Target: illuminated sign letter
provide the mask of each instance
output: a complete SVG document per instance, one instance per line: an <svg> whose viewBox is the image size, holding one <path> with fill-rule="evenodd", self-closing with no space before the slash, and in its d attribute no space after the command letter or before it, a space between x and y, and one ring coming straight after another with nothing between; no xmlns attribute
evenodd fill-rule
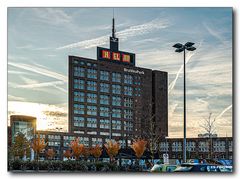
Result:
<svg viewBox="0 0 240 179"><path fill-rule="evenodd" d="M122 60L123 62L127 62L130 63L130 55L122 54Z"/></svg>
<svg viewBox="0 0 240 179"><path fill-rule="evenodd" d="M120 53L117 53L113 52L112 55L112 59L115 60L120 61Z"/></svg>
<svg viewBox="0 0 240 179"><path fill-rule="evenodd" d="M102 50L102 58L110 59L110 51L104 50Z"/></svg>

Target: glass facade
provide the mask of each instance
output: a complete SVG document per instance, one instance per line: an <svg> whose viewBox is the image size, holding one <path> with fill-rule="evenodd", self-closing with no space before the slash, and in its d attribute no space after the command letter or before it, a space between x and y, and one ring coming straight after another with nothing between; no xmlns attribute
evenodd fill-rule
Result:
<svg viewBox="0 0 240 179"><path fill-rule="evenodd" d="M85 108L84 105L80 104L74 104L74 114L84 114L85 113L84 108Z"/></svg>
<svg viewBox="0 0 240 179"><path fill-rule="evenodd" d="M33 122L23 121L15 121L13 122L12 133L12 140L14 143L14 139L17 134L20 133L24 134L26 138L30 140L31 139L33 138L34 134L34 126Z"/></svg>
<svg viewBox="0 0 240 179"><path fill-rule="evenodd" d="M93 91L97 91L97 82L93 81L87 81L87 90Z"/></svg>
<svg viewBox="0 0 240 179"><path fill-rule="evenodd" d="M124 112L124 118L127 119L133 119L133 111L130 109L125 109Z"/></svg>
<svg viewBox="0 0 240 179"><path fill-rule="evenodd" d="M85 93L76 91L74 93L74 102L84 102L85 100Z"/></svg>
<svg viewBox="0 0 240 179"><path fill-rule="evenodd" d="M97 94L89 93L87 93L87 101L88 103L92 103L96 104L97 102Z"/></svg>
<svg viewBox="0 0 240 179"><path fill-rule="evenodd" d="M115 94L121 94L121 86L119 85L112 85L112 93Z"/></svg>
<svg viewBox="0 0 240 179"><path fill-rule="evenodd" d="M109 96L107 95L100 95L100 104L107 105L109 105Z"/></svg>
<svg viewBox="0 0 240 179"><path fill-rule="evenodd" d="M85 88L84 89L85 85L85 81L83 80L78 79L74 79L74 89L79 89L84 90Z"/></svg>
<svg viewBox="0 0 240 179"><path fill-rule="evenodd" d="M124 75L124 83L127 84L131 84L129 85L133 84L133 76L131 75Z"/></svg>
<svg viewBox="0 0 240 179"><path fill-rule="evenodd" d="M96 118L87 118L87 127L94 128L98 127L97 126L97 122Z"/></svg>
<svg viewBox="0 0 240 179"><path fill-rule="evenodd" d="M115 106L121 106L121 97L116 96L112 96L112 105Z"/></svg>
<svg viewBox="0 0 240 179"><path fill-rule="evenodd" d="M115 118L121 118L121 109L112 109L112 117Z"/></svg>
<svg viewBox="0 0 240 179"><path fill-rule="evenodd" d="M109 72L107 71L100 71L100 80L107 81L109 81Z"/></svg>
<svg viewBox="0 0 240 179"><path fill-rule="evenodd" d="M108 119L100 119L100 128L103 129L109 129L110 127L109 128L110 124L110 123Z"/></svg>
<svg viewBox="0 0 240 179"><path fill-rule="evenodd" d="M121 74L119 73L114 72L113 74L112 72L112 82L119 82L120 84L121 80Z"/></svg>
<svg viewBox="0 0 240 179"><path fill-rule="evenodd" d="M74 67L74 76L79 77L85 77L85 69L82 67Z"/></svg>
<svg viewBox="0 0 240 179"><path fill-rule="evenodd" d="M109 89L110 85L106 83L100 83L100 92L102 92L109 93Z"/></svg>
<svg viewBox="0 0 240 179"><path fill-rule="evenodd" d="M74 126L79 127L84 127L85 121L84 117L79 117L75 116L74 119Z"/></svg>
<svg viewBox="0 0 240 179"><path fill-rule="evenodd" d="M124 95L132 96L133 94L133 88L128 86L124 86Z"/></svg>
<svg viewBox="0 0 240 179"><path fill-rule="evenodd" d="M87 106L87 113L88 115L92 115L96 116L97 114L97 107L95 106Z"/></svg>
<svg viewBox="0 0 240 179"><path fill-rule="evenodd" d="M103 117L109 117L109 108L107 107L100 107L100 116Z"/></svg>
<svg viewBox="0 0 240 179"><path fill-rule="evenodd" d="M97 79L97 70L93 69L87 69L87 78L96 79Z"/></svg>
<svg viewBox="0 0 240 179"><path fill-rule="evenodd" d="M133 107L133 100L134 99L130 98L125 97L124 100L124 107Z"/></svg>
<svg viewBox="0 0 240 179"><path fill-rule="evenodd" d="M124 130L129 131L133 131L133 123L129 121L124 121Z"/></svg>
<svg viewBox="0 0 240 179"><path fill-rule="evenodd" d="M119 130L121 130L121 121L117 120L112 120L112 129Z"/></svg>

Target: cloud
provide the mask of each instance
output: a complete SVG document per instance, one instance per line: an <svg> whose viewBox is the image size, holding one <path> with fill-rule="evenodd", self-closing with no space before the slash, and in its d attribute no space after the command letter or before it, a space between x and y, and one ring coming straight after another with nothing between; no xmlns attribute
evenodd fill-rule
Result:
<svg viewBox="0 0 240 179"><path fill-rule="evenodd" d="M165 20L156 19L149 22L139 25L132 26L126 29L120 31L116 33L116 36L122 39L120 40L123 41L131 37L142 35L150 32L154 30L158 30L161 29L166 28L169 26L169 22L166 20ZM85 40L80 42L74 43L60 47L57 48L57 50L76 48L85 48L85 49L103 45L107 43L109 39L109 35L105 35L100 37L88 40Z"/></svg>
<svg viewBox="0 0 240 179"><path fill-rule="evenodd" d="M37 18L34 19L48 24L55 25L64 25L72 20L72 17L65 13L63 9L57 8L32 8L33 11L37 17Z"/></svg>
<svg viewBox="0 0 240 179"><path fill-rule="evenodd" d="M57 85L62 85L65 83L62 81L52 81L50 82L37 83L33 83L25 85L19 85L15 87L18 88L26 88L24 89L34 88L49 87L53 86L55 87Z"/></svg>
<svg viewBox="0 0 240 179"><path fill-rule="evenodd" d="M34 80L24 77L20 76L20 78L26 83L23 85L19 85L15 83L9 83L9 86L14 88L23 89L29 89L34 90L48 92L49 94L50 90L49 92L50 87L53 87L65 93L69 93L68 92L67 90L63 88L58 86L59 85L63 85L66 83L63 81L57 81L45 82L39 83L38 81ZM41 89L41 88L45 88L46 89Z"/></svg>
<svg viewBox="0 0 240 179"><path fill-rule="evenodd" d="M226 45L225 39L224 38L221 34L219 30L213 28L212 25L210 25L205 22L203 24L207 31L215 38L225 45Z"/></svg>
<svg viewBox="0 0 240 179"><path fill-rule="evenodd" d="M25 101L25 98L12 95L8 95L8 100L11 101Z"/></svg>
<svg viewBox="0 0 240 179"><path fill-rule="evenodd" d="M48 70L44 68L38 67L32 65L20 63L10 62L8 62L8 66L9 65L19 68L29 71L33 72L46 76L67 82L68 81L67 77L61 74Z"/></svg>

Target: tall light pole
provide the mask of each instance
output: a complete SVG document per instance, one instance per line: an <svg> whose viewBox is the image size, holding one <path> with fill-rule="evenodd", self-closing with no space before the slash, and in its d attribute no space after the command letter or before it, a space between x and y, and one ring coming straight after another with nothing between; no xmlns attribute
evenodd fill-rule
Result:
<svg viewBox="0 0 240 179"><path fill-rule="evenodd" d="M197 48L193 47L194 43L190 42L187 42L185 45L178 43L172 46L177 49L174 51L180 53L183 51L184 53L184 132L183 149L183 161L185 164L186 160L186 82L185 75L186 77L185 72L186 74L185 66L185 62L186 64L185 59L186 56L185 52L186 50L191 51L197 50L195 49Z"/></svg>

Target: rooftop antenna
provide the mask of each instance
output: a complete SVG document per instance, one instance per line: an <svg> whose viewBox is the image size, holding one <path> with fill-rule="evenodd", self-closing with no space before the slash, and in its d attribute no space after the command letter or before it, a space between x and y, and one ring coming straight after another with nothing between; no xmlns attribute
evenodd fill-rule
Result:
<svg viewBox="0 0 240 179"><path fill-rule="evenodd" d="M112 37L115 38L115 34L116 30L115 31L115 26L114 13L114 7L113 9L113 13L112 26Z"/></svg>

